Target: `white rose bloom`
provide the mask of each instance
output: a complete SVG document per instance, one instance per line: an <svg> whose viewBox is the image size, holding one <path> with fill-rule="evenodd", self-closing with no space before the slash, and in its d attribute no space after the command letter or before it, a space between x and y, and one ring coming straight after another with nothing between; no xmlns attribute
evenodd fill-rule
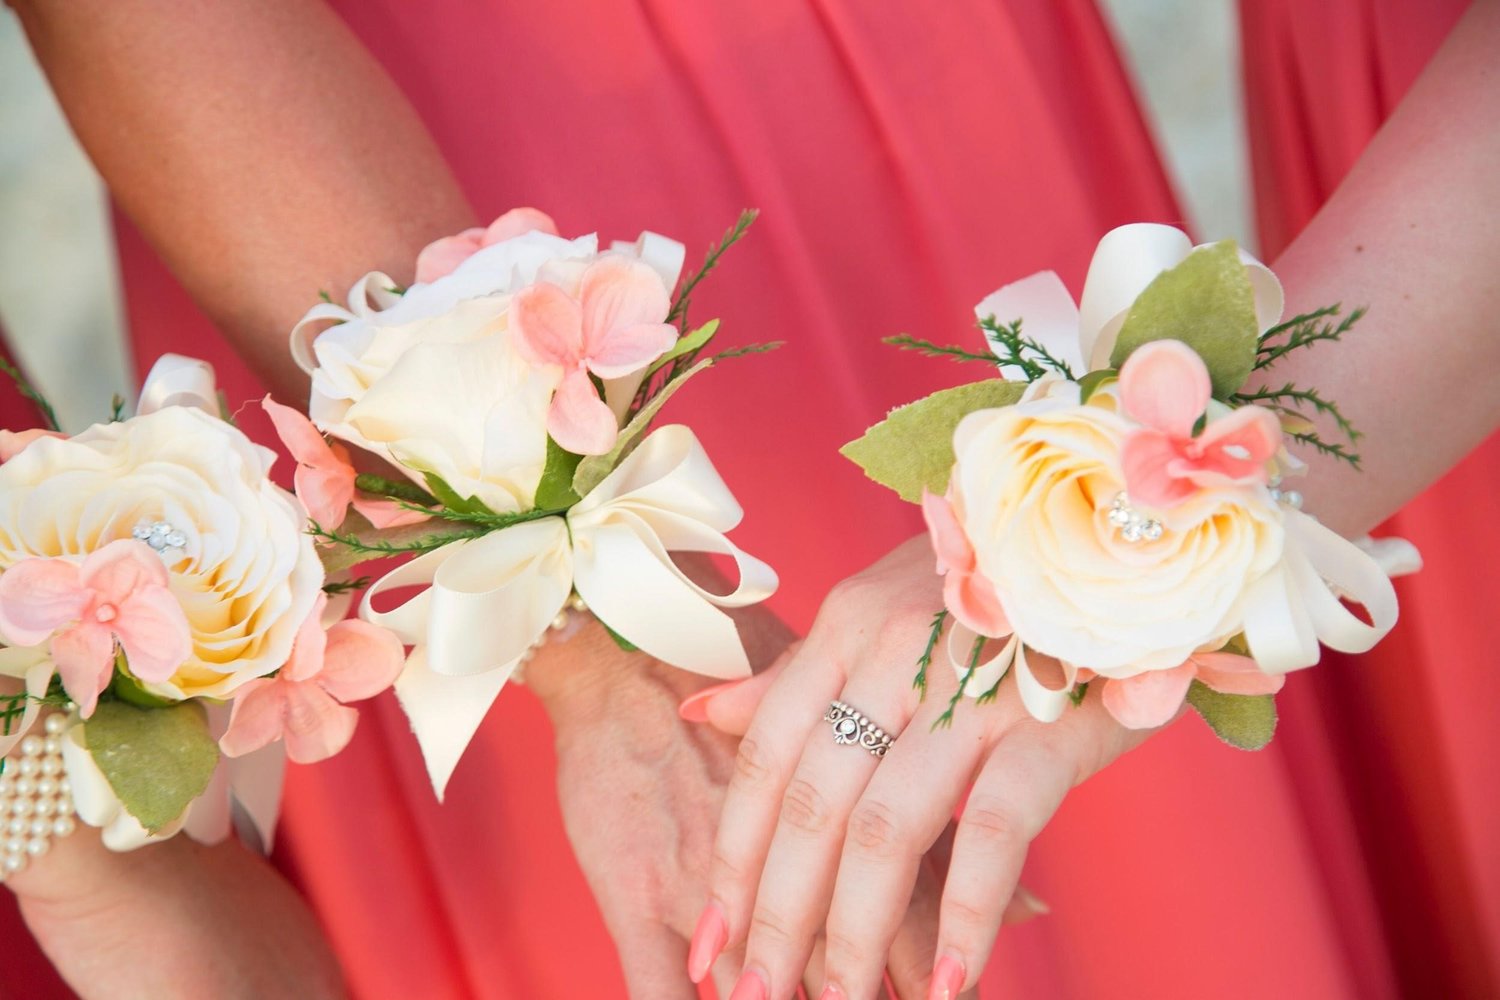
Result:
<svg viewBox="0 0 1500 1000"><path fill-rule="evenodd" d="M313 607L325 576L311 538L305 533L306 513L297 501L267 478L275 453L254 444L230 424L193 407L171 406L127 421L97 425L70 439L39 439L0 467L0 571L27 557L82 559L110 542L130 538L138 527L162 523L171 528L162 555L192 631L194 653L169 680L146 689L166 698L226 697L247 681L278 670L288 658L295 633Z"/></svg>

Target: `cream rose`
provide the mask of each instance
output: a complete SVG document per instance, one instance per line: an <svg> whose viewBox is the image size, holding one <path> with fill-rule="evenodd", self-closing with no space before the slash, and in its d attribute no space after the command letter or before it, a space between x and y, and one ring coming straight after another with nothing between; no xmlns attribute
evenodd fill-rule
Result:
<svg viewBox="0 0 1500 1000"><path fill-rule="evenodd" d="M306 513L297 501L267 478L275 454L254 444L230 424L191 406L170 406L127 421L97 425L70 439L39 439L0 467L0 571L27 557L81 559L109 543L158 524L156 543L169 571L171 590L181 603L192 631L193 653L169 680L146 688L165 698L226 697L249 680L274 672L287 661L296 631L313 607L325 577L312 541L305 533Z"/></svg>
<svg viewBox="0 0 1500 1000"><path fill-rule="evenodd" d="M955 433L954 503L975 553L977 568L993 584L1016 636L1028 647L1112 678L1178 666L1197 649L1216 648L1243 628L1246 589L1280 563L1285 542L1283 514L1261 486L1205 490L1168 511L1149 513L1163 526L1159 537L1128 541L1109 517L1115 498L1125 490L1118 457L1123 440L1134 424L1118 412L1115 396L1106 389L1080 405L1077 386L1053 382L1039 398L966 416Z"/></svg>

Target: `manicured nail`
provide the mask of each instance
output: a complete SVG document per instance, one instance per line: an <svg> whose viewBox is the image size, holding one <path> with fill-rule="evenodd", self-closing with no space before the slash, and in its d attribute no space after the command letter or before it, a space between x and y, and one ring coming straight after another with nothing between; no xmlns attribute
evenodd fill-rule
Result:
<svg viewBox="0 0 1500 1000"><path fill-rule="evenodd" d="M679 715L683 720L700 723L708 721L707 704L709 699L727 689L741 683L740 681L732 681L714 685L700 691L682 701L679 706Z"/></svg>
<svg viewBox="0 0 1500 1000"><path fill-rule="evenodd" d="M691 942L688 964L688 970L691 981L696 984L704 979L728 940L727 922L718 904L710 902L705 908L697 924Z"/></svg>
<svg viewBox="0 0 1500 1000"><path fill-rule="evenodd" d="M757 972L746 970L741 977L731 994L729 1000L769 1000L769 991L764 981Z"/></svg>
<svg viewBox="0 0 1500 1000"><path fill-rule="evenodd" d="M1038 916L1043 916L1051 913L1050 906L1023 886L1018 886L1016 890L1017 899L1027 909Z"/></svg>
<svg viewBox="0 0 1500 1000"><path fill-rule="evenodd" d="M842 989L835 984L830 983L825 986L820 996L819 1000L847 1000L847 996Z"/></svg>
<svg viewBox="0 0 1500 1000"><path fill-rule="evenodd" d="M934 972L928 1000L954 1000L963 986L965 978L965 970L961 961L950 955L944 955L937 963Z"/></svg>

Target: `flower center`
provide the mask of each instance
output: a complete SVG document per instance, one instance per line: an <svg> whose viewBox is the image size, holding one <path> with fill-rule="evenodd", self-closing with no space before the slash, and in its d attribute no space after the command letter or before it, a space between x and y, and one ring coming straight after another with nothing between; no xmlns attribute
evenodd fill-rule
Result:
<svg viewBox="0 0 1500 1000"><path fill-rule="evenodd" d="M154 522L143 521L133 529L132 536L135 540L142 541L160 555L166 556L176 550L182 549L187 543L187 536L167 521L159 520Z"/></svg>
<svg viewBox="0 0 1500 1000"><path fill-rule="evenodd" d="M1123 492L1119 492L1113 499L1108 517L1110 524L1117 528L1125 541L1133 543L1143 541L1155 541L1161 538L1164 528L1160 522L1141 513L1130 506L1128 496Z"/></svg>
<svg viewBox="0 0 1500 1000"><path fill-rule="evenodd" d="M98 605L95 611L95 617L98 622L103 623L108 623L114 621L118 616L118 610L116 606L108 603Z"/></svg>

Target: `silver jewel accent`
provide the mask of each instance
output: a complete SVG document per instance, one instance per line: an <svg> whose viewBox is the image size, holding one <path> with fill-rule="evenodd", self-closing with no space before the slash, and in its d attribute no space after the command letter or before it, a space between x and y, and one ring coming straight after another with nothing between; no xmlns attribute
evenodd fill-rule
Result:
<svg viewBox="0 0 1500 1000"><path fill-rule="evenodd" d="M160 555L165 556L185 547L187 543L187 535L169 522L162 520L153 522L141 521L132 531L132 538L145 543Z"/></svg>
<svg viewBox="0 0 1500 1000"><path fill-rule="evenodd" d="M1267 485L1268 493L1273 502L1283 504L1295 510L1301 510L1303 503L1303 496L1298 490L1282 489L1282 480L1280 476L1273 476L1268 481Z"/></svg>
<svg viewBox="0 0 1500 1000"><path fill-rule="evenodd" d="M893 737L863 714L841 701L832 701L824 717L824 721L832 724L834 743L842 745L858 745L877 758L883 757L893 743Z"/></svg>
<svg viewBox="0 0 1500 1000"><path fill-rule="evenodd" d="M1119 530L1122 538L1128 542L1155 541L1161 538L1164 532L1164 527L1159 521L1142 514L1131 507L1126 493L1120 491L1113 499L1108 516L1109 523Z"/></svg>

